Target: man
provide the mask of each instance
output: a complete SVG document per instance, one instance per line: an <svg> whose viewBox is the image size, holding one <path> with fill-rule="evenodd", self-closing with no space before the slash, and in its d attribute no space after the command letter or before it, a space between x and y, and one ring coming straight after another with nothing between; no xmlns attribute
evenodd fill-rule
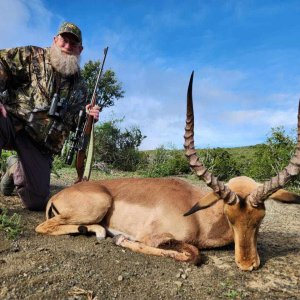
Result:
<svg viewBox="0 0 300 300"><path fill-rule="evenodd" d="M50 174L53 154L59 154L65 141L71 130L75 129L79 111L85 106L87 113L93 116L96 121L99 117L99 108L86 105L87 88L80 74L79 61L83 48L81 30L74 24L66 22L63 23L53 41L51 48L44 48L29 46L0 50L0 154L2 149L11 149L16 151L18 156L9 158L7 162L7 173L1 178L0 189L4 195L10 195L15 187L25 206L30 210L43 210L48 200L50 188Z"/></svg>

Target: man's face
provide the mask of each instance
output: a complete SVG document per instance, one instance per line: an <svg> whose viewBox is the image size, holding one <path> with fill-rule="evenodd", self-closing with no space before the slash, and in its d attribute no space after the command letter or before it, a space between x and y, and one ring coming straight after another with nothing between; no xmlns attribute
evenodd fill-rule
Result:
<svg viewBox="0 0 300 300"><path fill-rule="evenodd" d="M83 48L80 42L78 42L78 41L74 35L70 33L63 33L53 38L56 45L60 48L62 52L68 55L80 55L81 51L82 53Z"/></svg>
<svg viewBox="0 0 300 300"><path fill-rule="evenodd" d="M63 34L56 36L50 49L50 59L52 67L57 71L62 74L67 75L72 75L78 72L80 68L79 66L80 62L80 54L83 48L74 35L69 33L63 33Z"/></svg>

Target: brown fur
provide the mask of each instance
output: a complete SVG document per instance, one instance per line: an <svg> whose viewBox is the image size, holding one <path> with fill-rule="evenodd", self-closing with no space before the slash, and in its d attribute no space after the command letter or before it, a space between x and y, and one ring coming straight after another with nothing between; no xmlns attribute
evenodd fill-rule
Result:
<svg viewBox="0 0 300 300"><path fill-rule="evenodd" d="M236 261L240 268L249 270L258 267L259 260L256 248L256 236L259 225L264 215L264 206L257 209L242 201L237 205L228 205L219 200L218 196L212 192L200 188L178 179L137 179L130 178L124 179L83 182L64 189L50 199L47 207L46 216L53 203L59 214L37 226L36 231L40 233L55 235L78 233L78 227L84 225L89 232L96 232L97 238L101 239L105 237L105 229L118 232L130 238L123 238L120 245L147 254L167 256L182 261L191 261L197 263L199 259L199 249L223 246L235 241ZM259 184L247 177L238 177L233 179L228 183L229 187L241 197L245 197ZM183 217L184 213L199 200L200 206L210 206L190 216ZM291 195L286 192L280 195ZM248 249L243 252L241 249Z"/></svg>
<svg viewBox="0 0 300 300"><path fill-rule="evenodd" d="M290 192L287 191L283 189L279 189L278 191L273 194L271 198L274 200L285 203L291 203L300 204L300 196L294 193Z"/></svg>

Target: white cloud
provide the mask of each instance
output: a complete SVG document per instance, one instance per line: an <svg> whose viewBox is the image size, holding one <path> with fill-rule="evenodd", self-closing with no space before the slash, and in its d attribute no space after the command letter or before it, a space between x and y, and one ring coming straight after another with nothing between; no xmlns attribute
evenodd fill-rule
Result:
<svg viewBox="0 0 300 300"><path fill-rule="evenodd" d="M275 127L280 125L289 127L296 126L296 116L297 118L296 106L293 108L287 109L283 111L279 111L274 109L262 110L237 111L226 113L225 119L226 117L229 122L233 123L237 126L243 124L254 125L258 124L263 125L267 127Z"/></svg>
<svg viewBox="0 0 300 300"><path fill-rule="evenodd" d="M53 16L51 12L46 9L42 1L38 0L25 1L19 0L2 0L0 3L0 29L1 35L0 44L0 48L5 48L16 47L22 45L43 45L45 46L51 44L51 39L52 37L50 27L50 21Z"/></svg>

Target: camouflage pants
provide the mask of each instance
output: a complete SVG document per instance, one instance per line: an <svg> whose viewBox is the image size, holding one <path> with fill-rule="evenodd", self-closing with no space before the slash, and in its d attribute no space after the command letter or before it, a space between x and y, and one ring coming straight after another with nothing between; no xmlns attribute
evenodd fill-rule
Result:
<svg viewBox="0 0 300 300"><path fill-rule="evenodd" d="M18 154L19 160L17 168L13 175L14 183L18 194L26 207L30 210L44 210L50 194L50 176L52 160L52 156L50 154L44 153L33 143L24 130L16 132L10 117L5 118L0 115L0 154L2 149L15 150Z"/></svg>

